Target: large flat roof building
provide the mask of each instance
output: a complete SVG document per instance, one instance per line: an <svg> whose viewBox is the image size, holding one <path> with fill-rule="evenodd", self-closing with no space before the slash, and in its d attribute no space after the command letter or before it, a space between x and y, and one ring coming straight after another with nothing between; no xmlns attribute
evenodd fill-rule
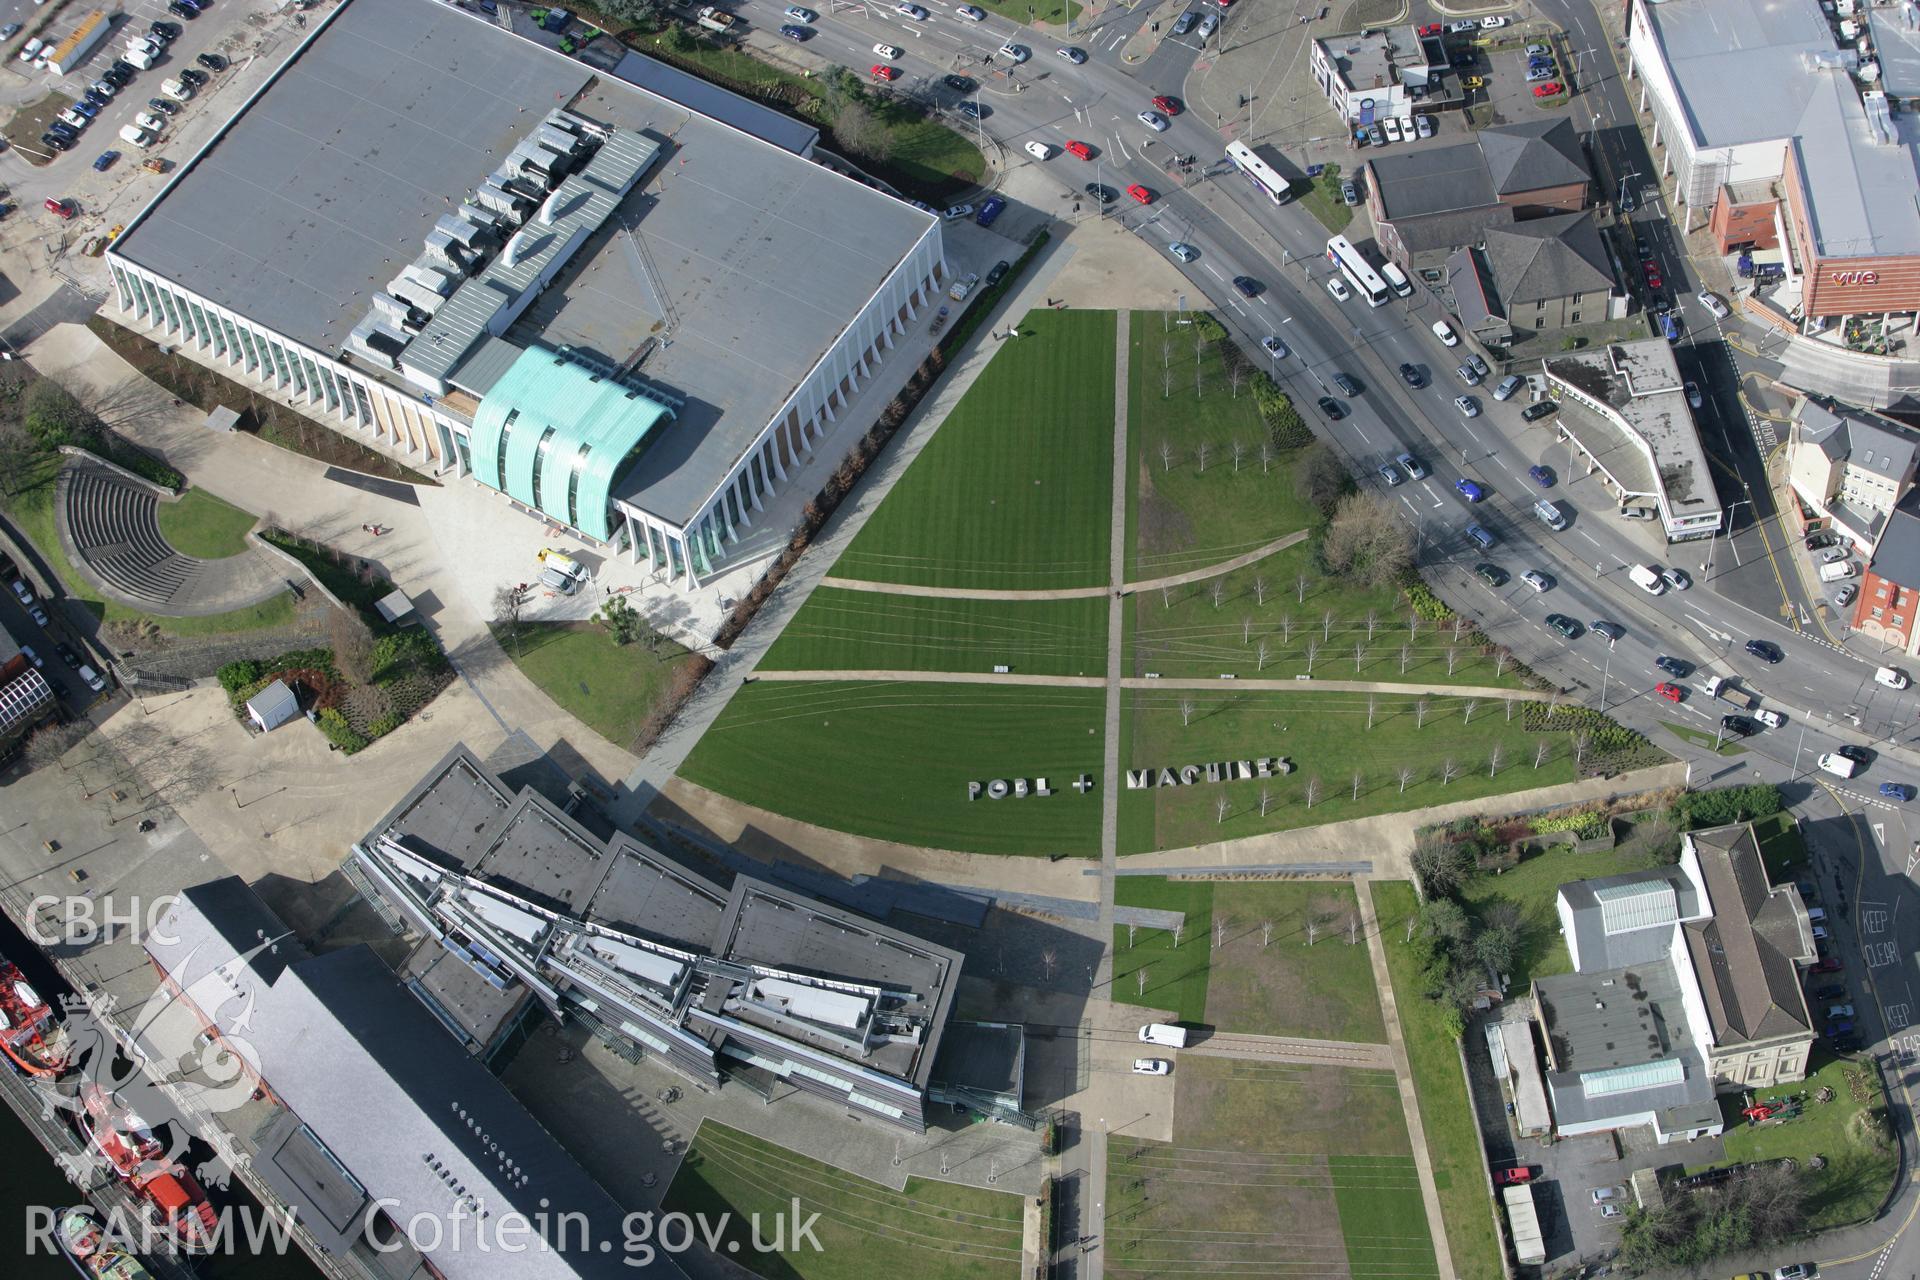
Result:
<svg viewBox="0 0 1920 1280"><path fill-rule="evenodd" d="M810 160L812 130L771 128L759 108L629 54L611 76L436 0L344 0L115 240L109 256L122 322L162 331L229 373L269 383L317 418L437 472L468 474L532 511L693 584L715 572L765 496L799 465L945 276L940 219Z"/></svg>

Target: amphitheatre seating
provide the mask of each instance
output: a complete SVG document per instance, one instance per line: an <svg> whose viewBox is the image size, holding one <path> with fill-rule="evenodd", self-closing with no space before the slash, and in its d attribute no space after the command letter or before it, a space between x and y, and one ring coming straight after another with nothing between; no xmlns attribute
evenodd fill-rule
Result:
<svg viewBox="0 0 1920 1280"><path fill-rule="evenodd" d="M161 534L157 517L158 500L151 492L131 484L112 472L85 462L65 467L60 478L59 510L71 541L88 568L107 585L134 599L165 605L193 583L206 562L177 553Z"/></svg>

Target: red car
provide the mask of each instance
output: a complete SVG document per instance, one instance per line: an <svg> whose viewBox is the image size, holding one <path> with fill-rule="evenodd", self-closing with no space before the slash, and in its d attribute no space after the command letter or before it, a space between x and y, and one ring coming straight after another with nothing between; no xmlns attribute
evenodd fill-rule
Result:
<svg viewBox="0 0 1920 1280"><path fill-rule="evenodd" d="M1650 289L1660 289L1663 284L1663 279L1657 264L1650 261L1642 263L1643 272Z"/></svg>
<svg viewBox="0 0 1920 1280"><path fill-rule="evenodd" d="M1442 36L1443 30L1442 24L1434 23L1421 26L1418 30L1418 36L1423 38Z"/></svg>
<svg viewBox="0 0 1920 1280"><path fill-rule="evenodd" d="M1070 140L1065 143L1065 151L1083 160L1092 160L1092 149L1082 141Z"/></svg>
<svg viewBox="0 0 1920 1280"><path fill-rule="evenodd" d="M1153 192L1142 184L1133 184L1126 189L1129 196L1143 205L1148 205L1152 203L1155 197Z"/></svg>
<svg viewBox="0 0 1920 1280"><path fill-rule="evenodd" d="M1676 703L1681 702L1685 696L1685 691L1682 687L1669 683L1663 682L1656 685L1655 692L1664 699Z"/></svg>
<svg viewBox="0 0 1920 1280"><path fill-rule="evenodd" d="M77 216L78 210L77 204L73 200L48 197L44 203L44 208L63 219L69 220Z"/></svg>
<svg viewBox="0 0 1920 1280"><path fill-rule="evenodd" d="M1165 96L1154 96L1151 101L1151 105L1157 110L1170 117L1180 114L1182 106L1178 99Z"/></svg>
<svg viewBox="0 0 1920 1280"><path fill-rule="evenodd" d="M1538 98L1548 98L1562 93L1562 85L1557 82L1548 82L1534 86L1533 95Z"/></svg>
<svg viewBox="0 0 1920 1280"><path fill-rule="evenodd" d="M1840 972L1843 968L1843 964L1832 956L1822 958L1811 967L1811 972L1822 974Z"/></svg>
<svg viewBox="0 0 1920 1280"><path fill-rule="evenodd" d="M1495 1171L1493 1181L1496 1186L1517 1185L1532 1181L1540 1172L1540 1166L1522 1165Z"/></svg>
<svg viewBox="0 0 1920 1280"><path fill-rule="evenodd" d="M900 71L893 66L875 64L870 70L871 77L884 82L889 82L899 77Z"/></svg>

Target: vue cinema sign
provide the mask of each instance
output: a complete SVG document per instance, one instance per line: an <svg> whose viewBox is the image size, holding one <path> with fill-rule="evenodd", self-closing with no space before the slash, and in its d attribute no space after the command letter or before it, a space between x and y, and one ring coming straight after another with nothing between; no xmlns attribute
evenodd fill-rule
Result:
<svg viewBox="0 0 1920 1280"><path fill-rule="evenodd" d="M1831 280L1835 285L1856 285L1871 286L1878 283L1880 273L1870 270L1862 271L1840 271L1832 273Z"/></svg>

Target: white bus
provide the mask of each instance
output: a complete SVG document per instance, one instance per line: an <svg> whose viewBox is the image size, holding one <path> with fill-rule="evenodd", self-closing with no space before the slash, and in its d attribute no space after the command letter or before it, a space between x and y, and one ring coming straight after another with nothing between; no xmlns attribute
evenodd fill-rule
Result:
<svg viewBox="0 0 1920 1280"><path fill-rule="evenodd" d="M1227 143L1226 158L1276 205L1285 204L1291 197L1289 182L1269 164L1258 156L1251 147L1237 140Z"/></svg>
<svg viewBox="0 0 1920 1280"><path fill-rule="evenodd" d="M1349 283L1374 307L1382 306L1389 300L1390 292L1384 280L1344 236L1333 236L1327 243L1327 260L1342 271Z"/></svg>

